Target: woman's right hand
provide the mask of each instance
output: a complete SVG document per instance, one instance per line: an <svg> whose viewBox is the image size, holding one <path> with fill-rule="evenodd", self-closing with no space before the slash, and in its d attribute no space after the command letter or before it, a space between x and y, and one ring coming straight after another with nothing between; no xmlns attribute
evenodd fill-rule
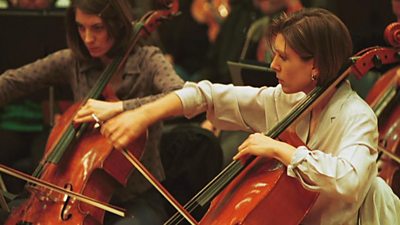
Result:
<svg viewBox="0 0 400 225"><path fill-rule="evenodd" d="M148 114L144 113L141 107L137 109L126 111L110 119L103 124L100 131L113 145L116 149L122 149L128 146L128 144L140 137L142 133L146 131L148 127L152 124L148 119Z"/></svg>
<svg viewBox="0 0 400 225"><path fill-rule="evenodd" d="M171 93L153 102L148 103L136 109L123 112L108 120L103 124L100 131L117 149L122 149L128 146L128 144L132 142L142 135L147 129L151 125L156 122L170 117L183 115L183 107L181 101L177 95L173 93Z"/></svg>

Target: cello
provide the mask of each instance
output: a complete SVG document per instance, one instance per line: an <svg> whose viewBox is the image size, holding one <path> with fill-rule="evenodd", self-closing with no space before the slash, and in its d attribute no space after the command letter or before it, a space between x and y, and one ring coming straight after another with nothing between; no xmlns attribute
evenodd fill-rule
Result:
<svg viewBox="0 0 400 225"><path fill-rule="evenodd" d="M395 194L400 197L400 142L399 138L400 134L400 107L399 103L400 95L397 89L397 94L393 98L391 104L384 111L379 119L380 122L379 127L379 132L380 136L379 141L379 146L380 156L378 160L378 173L392 189ZM391 78L397 75L399 68L400 67L396 67L389 71L384 76ZM382 80L378 80L379 83Z"/></svg>
<svg viewBox="0 0 400 225"><path fill-rule="evenodd" d="M196 21L200 23L204 23L208 25L208 37L211 42L215 42L219 32L220 26L225 18L229 15L230 11L230 7L229 0L194 0L191 6L191 13L193 17Z"/></svg>
<svg viewBox="0 0 400 225"><path fill-rule="evenodd" d="M130 162L118 151L114 149L92 124L82 124L78 126L72 123L73 118L79 108L90 98L98 99L103 94L111 77L119 73L124 66L127 58L140 39L153 31L156 26L161 21L176 13L177 5L170 4L168 10L150 12L143 17L141 21L135 24L133 35L130 40L129 45L123 56L117 56L107 67L83 101L74 104L65 112L50 134L43 158L26 187L30 194L29 198L13 211L5 224L102 224L105 212L105 207L98 207L98 204L93 204L89 201L83 201L78 196L84 196L88 199L94 199L99 202L109 202L115 188L121 185L126 185L129 176L133 168ZM141 157L146 139L146 132L138 140L128 147L129 152L137 158ZM127 13L122 1L109 1L121 9L122 13ZM38 181L51 185L45 186L39 185ZM66 193L60 193L58 189L64 189ZM105 98L109 101L114 99Z"/></svg>
<svg viewBox="0 0 400 225"><path fill-rule="evenodd" d="M376 82L366 97L366 101L376 113L378 120L380 138L379 136L379 148L380 154L378 160L378 173L392 189L397 196L400 196L400 112L400 107L399 103L400 95L399 89L400 75L399 76L400 66L395 66L383 74ZM398 21L387 26L385 30L384 35L386 42L398 50L400 46L400 24ZM382 59L375 59L376 66L382 65Z"/></svg>

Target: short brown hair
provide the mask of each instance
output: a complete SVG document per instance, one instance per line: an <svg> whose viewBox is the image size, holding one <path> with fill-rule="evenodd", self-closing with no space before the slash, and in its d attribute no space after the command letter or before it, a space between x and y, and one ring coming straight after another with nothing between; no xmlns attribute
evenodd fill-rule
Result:
<svg viewBox="0 0 400 225"><path fill-rule="evenodd" d="M350 34L347 28L339 18L327 10L318 8L306 8L289 15L285 14L273 21L270 25L267 32L267 39L270 48L277 34L282 34L286 42L291 48L305 60L313 58L320 72L318 79L318 85L323 85L335 78L341 68L352 54L352 42Z"/></svg>
<svg viewBox="0 0 400 225"><path fill-rule="evenodd" d="M118 11L115 6L115 0L72 0L70 5L66 13L66 24L67 42L69 47L78 58L84 60L88 60L92 58L82 40L79 34L75 18L76 9L78 8L84 12L90 14L98 15L103 21L111 38L114 38L114 45L107 54L107 55L111 57L121 53L126 46L132 33L132 28L129 21L123 17L123 14Z"/></svg>

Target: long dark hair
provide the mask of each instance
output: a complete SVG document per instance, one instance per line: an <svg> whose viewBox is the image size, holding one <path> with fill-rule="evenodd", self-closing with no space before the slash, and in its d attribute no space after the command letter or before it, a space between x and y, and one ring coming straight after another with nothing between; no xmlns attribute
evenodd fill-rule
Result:
<svg viewBox="0 0 400 225"><path fill-rule="evenodd" d="M132 29L128 20L124 18L122 13L118 12L115 6L115 0L72 0L70 5L67 10L66 15L66 26L67 42L69 47L78 58L82 60L88 60L92 59L88 51L79 34L75 18L76 9L78 8L85 13L99 16L103 21L110 37L114 39L114 45L107 54L107 56L112 57L121 53L126 46L132 34Z"/></svg>
<svg viewBox="0 0 400 225"><path fill-rule="evenodd" d="M336 77L340 69L347 61L352 54L352 42L350 34L347 28L339 18L327 10L318 8L307 8L289 15L283 15L279 18L273 21L269 27L267 34L268 45L271 47L276 36L282 34L286 42L302 59L307 60L313 58L317 67L319 68L320 73L318 77L318 85L323 85Z"/></svg>

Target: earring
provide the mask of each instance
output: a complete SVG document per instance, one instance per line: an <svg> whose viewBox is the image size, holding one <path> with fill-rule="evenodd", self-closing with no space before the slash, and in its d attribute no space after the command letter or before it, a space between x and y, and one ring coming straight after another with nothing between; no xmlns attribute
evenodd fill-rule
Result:
<svg viewBox="0 0 400 225"><path fill-rule="evenodd" d="M311 80L314 81L317 79L317 74L312 74L311 76Z"/></svg>

